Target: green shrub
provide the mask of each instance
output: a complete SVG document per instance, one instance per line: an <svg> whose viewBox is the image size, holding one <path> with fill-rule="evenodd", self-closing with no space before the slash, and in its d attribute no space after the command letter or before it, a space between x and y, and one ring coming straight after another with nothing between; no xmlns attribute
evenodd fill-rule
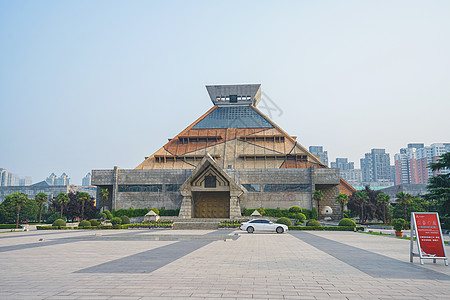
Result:
<svg viewBox="0 0 450 300"><path fill-rule="evenodd" d="M342 218L338 224L338 226L351 226L356 227L356 223L352 220L347 218L343 218L343 220Z"/></svg>
<svg viewBox="0 0 450 300"><path fill-rule="evenodd" d="M87 221L88 220L84 220L80 222L78 226L81 227L91 227L91 222Z"/></svg>
<svg viewBox="0 0 450 300"><path fill-rule="evenodd" d="M293 231L298 230L302 230L325 231L364 231L364 227L343 226L323 226L325 227L319 226L321 227L315 226L291 226L290 225L289 230Z"/></svg>
<svg viewBox="0 0 450 300"><path fill-rule="evenodd" d="M98 226L100 224L98 220L94 219L92 219L88 221L91 223L91 226Z"/></svg>
<svg viewBox="0 0 450 300"><path fill-rule="evenodd" d="M289 208L289 212L294 213L301 213L302 211L302 209L298 206L293 206Z"/></svg>
<svg viewBox="0 0 450 300"><path fill-rule="evenodd" d="M54 221L52 225L52 226L59 227L64 227L66 226L66 222L65 221L61 219L58 219Z"/></svg>
<svg viewBox="0 0 450 300"><path fill-rule="evenodd" d="M306 220L306 216L302 213L296 213L295 215L295 219L296 219L301 223L305 221Z"/></svg>
<svg viewBox="0 0 450 300"><path fill-rule="evenodd" d="M120 225L122 223L122 219L118 217L114 217L110 220L112 222L110 223L114 226L115 225Z"/></svg>
<svg viewBox="0 0 450 300"><path fill-rule="evenodd" d="M102 213L104 212L100 213L99 212L98 217L101 219L106 219L107 217L106 213Z"/></svg>
<svg viewBox="0 0 450 300"><path fill-rule="evenodd" d="M114 216L110 213L106 213L106 219L111 220L113 217Z"/></svg>
<svg viewBox="0 0 450 300"><path fill-rule="evenodd" d="M305 216L307 220L311 219L311 211L307 209L302 209L302 212Z"/></svg>
<svg viewBox="0 0 450 300"><path fill-rule="evenodd" d="M318 215L317 210L314 206L314 208L312 208L311 213L311 219L313 219L317 220L318 219Z"/></svg>
<svg viewBox="0 0 450 300"><path fill-rule="evenodd" d="M62 227L56 226L36 226L37 230L61 230L59 229L64 230L69 230L73 229L72 227L60 226Z"/></svg>
<svg viewBox="0 0 450 300"><path fill-rule="evenodd" d="M303 226L303 223L301 222L297 222L299 221L295 222L295 224L293 225L298 226Z"/></svg>
<svg viewBox="0 0 450 300"><path fill-rule="evenodd" d="M307 223L306 226L320 227L322 226L318 221L314 219L310 219Z"/></svg>
<svg viewBox="0 0 450 300"><path fill-rule="evenodd" d="M276 223L281 224L288 225L286 226L291 226L292 224L292 223L290 219L285 217L283 217L279 218L276 222Z"/></svg>
<svg viewBox="0 0 450 300"><path fill-rule="evenodd" d="M46 223L48 224L51 224L58 219L60 219L60 212L55 212L51 213L46 219Z"/></svg>
<svg viewBox="0 0 450 300"><path fill-rule="evenodd" d="M175 209L165 209L165 207L161 207L161 209L159 211L159 215L162 216L178 216L179 214L179 208Z"/></svg>
<svg viewBox="0 0 450 300"><path fill-rule="evenodd" d="M401 218L396 218L398 219L392 219L391 224L393 227L395 231L400 232L404 229L406 222L405 220Z"/></svg>
<svg viewBox="0 0 450 300"><path fill-rule="evenodd" d="M16 228L16 225L14 224L0 224L0 229L12 229ZM19 225L18 229L19 228L21 228L23 227Z"/></svg>
<svg viewBox="0 0 450 300"><path fill-rule="evenodd" d="M159 214L159 210L156 208L151 208L152 212L153 210L158 216Z"/></svg>
<svg viewBox="0 0 450 300"><path fill-rule="evenodd" d="M121 224L130 224L130 220L129 217L124 215L125 216L121 216Z"/></svg>

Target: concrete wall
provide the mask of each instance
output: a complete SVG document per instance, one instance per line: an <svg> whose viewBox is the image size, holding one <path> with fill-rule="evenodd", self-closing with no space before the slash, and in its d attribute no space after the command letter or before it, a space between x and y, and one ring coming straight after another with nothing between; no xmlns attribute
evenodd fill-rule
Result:
<svg viewBox="0 0 450 300"><path fill-rule="evenodd" d="M246 192L240 198L240 208L275 208L286 209L295 205L311 210L315 204L311 202L312 194L316 188L324 191L325 197L320 206L329 205L335 213L339 213L339 207L334 200L339 192L339 170L333 169L297 168L299 169L227 169L223 170L238 184L260 184L260 192ZM92 170L92 184L116 190L116 193L110 192L110 199L116 195L115 200L111 199L111 205L108 209L164 207L168 209L180 208L182 197L178 192L166 192L166 184L183 184L192 171L184 169L132 170L117 169L117 176L115 180L114 170ZM285 192L264 192L264 184L300 184L309 186L305 191ZM118 192L119 185L148 185L151 184L162 184L162 192Z"/></svg>

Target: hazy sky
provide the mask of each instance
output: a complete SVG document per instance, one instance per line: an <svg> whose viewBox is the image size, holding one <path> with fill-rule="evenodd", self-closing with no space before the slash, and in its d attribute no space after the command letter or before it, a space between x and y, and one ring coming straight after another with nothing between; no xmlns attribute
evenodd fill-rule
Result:
<svg viewBox="0 0 450 300"><path fill-rule="evenodd" d="M419 142L427 144L450 141L450 1L191 1L0 1L0 166L21 176L30 175L36 183L54 172L59 176L65 171L75 184L81 184L81 178L92 169L133 168L213 106L204 87L208 84L262 83L262 90L284 111L281 116L272 116L274 121L305 146L323 145L328 152L330 162L337 157L347 157L359 166L359 159L372 148L385 148L392 156L408 143Z"/></svg>

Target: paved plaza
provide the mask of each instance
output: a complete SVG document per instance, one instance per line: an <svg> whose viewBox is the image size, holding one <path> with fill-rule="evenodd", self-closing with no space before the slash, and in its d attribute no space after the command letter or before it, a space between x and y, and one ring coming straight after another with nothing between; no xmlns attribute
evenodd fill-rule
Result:
<svg viewBox="0 0 450 300"><path fill-rule="evenodd" d="M264 233L248 234L244 232L220 230L211 231L143 230L89 231L37 231L0 233L0 299L229 299L450 299L450 269L441 260L434 264L428 260L422 267L416 258L413 264L409 263L409 241L386 236L376 236L352 232L290 232L286 234Z"/></svg>

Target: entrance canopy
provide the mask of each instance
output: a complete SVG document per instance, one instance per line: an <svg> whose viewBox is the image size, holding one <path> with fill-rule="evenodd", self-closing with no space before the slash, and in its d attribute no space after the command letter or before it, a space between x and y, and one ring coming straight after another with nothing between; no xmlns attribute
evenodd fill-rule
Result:
<svg viewBox="0 0 450 300"><path fill-rule="evenodd" d="M229 175L220 168L210 154L206 153L202 160L180 188L179 191L183 197L179 216L183 218L236 218L241 217L241 213L239 201L239 197L243 194L245 190L241 185L236 183Z"/></svg>

